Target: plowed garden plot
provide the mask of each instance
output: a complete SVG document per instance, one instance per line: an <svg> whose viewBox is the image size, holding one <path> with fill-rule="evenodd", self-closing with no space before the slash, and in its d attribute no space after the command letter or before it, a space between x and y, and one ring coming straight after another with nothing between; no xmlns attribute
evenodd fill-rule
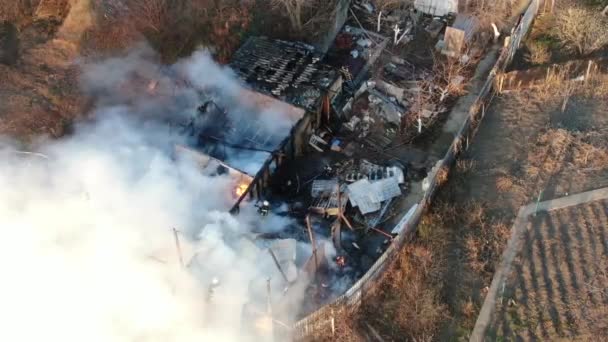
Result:
<svg viewBox="0 0 608 342"><path fill-rule="evenodd" d="M502 295L497 302L493 325L489 332L490 340L551 340L606 340L608 336L608 200L592 202L531 217L523 238L522 248L512 267Z"/></svg>

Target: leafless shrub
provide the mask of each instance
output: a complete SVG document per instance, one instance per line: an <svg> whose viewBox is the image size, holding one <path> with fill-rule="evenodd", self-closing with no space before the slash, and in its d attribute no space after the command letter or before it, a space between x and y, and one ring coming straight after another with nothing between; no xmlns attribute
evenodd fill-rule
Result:
<svg viewBox="0 0 608 342"><path fill-rule="evenodd" d="M498 26L504 25L512 13L512 0L464 0L465 12L475 15L479 19L481 27L486 30L491 28L492 22Z"/></svg>
<svg viewBox="0 0 608 342"><path fill-rule="evenodd" d="M419 90L411 103L408 114L403 116L401 124L401 130L405 133L403 138L406 140L412 139L418 134L416 130L407 129L419 127L417 121L426 112L440 112L446 108L443 105L445 101L454 96L461 96L466 94L467 81L471 74L476 61L472 58L463 63L457 58L449 58L438 53L433 53L433 68L429 76L418 82L418 86ZM431 126L437 115L433 115L430 120L424 122L424 126Z"/></svg>
<svg viewBox="0 0 608 342"><path fill-rule="evenodd" d="M463 173L467 173L473 171L475 168L475 164L476 164L475 160L471 159L458 159L456 163L456 168L458 172Z"/></svg>
<svg viewBox="0 0 608 342"><path fill-rule="evenodd" d="M471 66L476 65L476 61L470 60L464 63L457 58L448 58L435 54L434 55L433 78L432 83L441 91L440 96L440 100L443 100L447 96L461 96L466 94L466 87L467 83L465 81L471 70Z"/></svg>
<svg viewBox="0 0 608 342"><path fill-rule="evenodd" d="M283 13L285 13L290 22L292 28L296 33L301 34L308 28L331 19L336 9L336 1L303 0L271 0L273 5Z"/></svg>
<svg viewBox="0 0 608 342"><path fill-rule="evenodd" d="M536 42L529 43L528 50L529 50L525 57L525 58L528 63L540 65L541 64L545 64L549 62L551 58L551 54L547 46Z"/></svg>
<svg viewBox="0 0 608 342"><path fill-rule="evenodd" d="M437 171L436 180L438 185L441 186L447 182L448 181L449 173L449 168L445 166L441 166Z"/></svg>
<svg viewBox="0 0 608 342"><path fill-rule="evenodd" d="M473 319L477 314L477 309L471 297L470 297L462 304L461 311L466 318L469 319Z"/></svg>
<svg viewBox="0 0 608 342"><path fill-rule="evenodd" d="M305 8L311 5L312 1L306 0L271 0L275 6L283 9L287 15L289 19L293 29L299 32L302 31L304 23L303 20L303 13L305 10Z"/></svg>
<svg viewBox="0 0 608 342"><path fill-rule="evenodd" d="M575 6L558 10L556 14L555 27L554 33L566 46L581 55L587 55L607 45L608 45L608 18L598 14L597 12L583 6Z"/></svg>

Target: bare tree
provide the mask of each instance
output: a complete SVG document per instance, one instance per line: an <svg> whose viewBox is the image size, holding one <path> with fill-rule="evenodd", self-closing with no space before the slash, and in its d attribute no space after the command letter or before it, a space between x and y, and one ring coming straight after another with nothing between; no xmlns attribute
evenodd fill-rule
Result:
<svg viewBox="0 0 608 342"><path fill-rule="evenodd" d="M151 30L158 33L167 25L170 18L171 7L176 5L174 1L164 0L132 0L128 2L128 7L131 19L140 30Z"/></svg>
<svg viewBox="0 0 608 342"><path fill-rule="evenodd" d="M310 6L312 1L308 0L272 0L273 6L282 7L286 12L291 24L292 28L298 32L302 31L304 25L303 20L303 13L306 7Z"/></svg>
<svg viewBox="0 0 608 342"><path fill-rule="evenodd" d="M581 55L587 55L607 45L608 45L608 19L603 16L598 16L596 12L584 7L575 7L560 10L556 15L555 34L566 46L576 51Z"/></svg>

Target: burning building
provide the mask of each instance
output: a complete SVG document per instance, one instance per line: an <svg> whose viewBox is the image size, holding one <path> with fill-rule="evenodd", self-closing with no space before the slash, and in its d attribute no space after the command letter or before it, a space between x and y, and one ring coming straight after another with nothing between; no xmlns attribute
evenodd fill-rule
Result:
<svg viewBox="0 0 608 342"><path fill-rule="evenodd" d="M269 190L269 179L284 160L299 156L307 152L309 138L317 129L331 120L330 102L340 92L342 78L332 67L322 64L313 47L303 43L274 40L263 37L252 37L237 51L230 65L233 70L245 83L249 89L241 88L233 99L236 103L223 103L212 98L199 107L198 122L193 122L189 125L197 136L197 150L203 154L200 158L209 160L219 172L229 171L237 180L234 193L239 196L231 212L238 212L240 204L248 198L257 202L265 198Z"/></svg>

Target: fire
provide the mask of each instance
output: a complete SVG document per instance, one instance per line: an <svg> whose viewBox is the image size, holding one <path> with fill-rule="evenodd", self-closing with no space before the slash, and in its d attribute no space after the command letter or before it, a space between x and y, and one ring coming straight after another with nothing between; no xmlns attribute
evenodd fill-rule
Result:
<svg viewBox="0 0 608 342"><path fill-rule="evenodd" d="M336 264L340 267L345 267L346 265L346 258L343 256L340 256L336 257Z"/></svg>
<svg viewBox="0 0 608 342"><path fill-rule="evenodd" d="M153 94L155 93L158 86L159 82L155 80L151 80L148 85L147 90L149 94Z"/></svg>
<svg viewBox="0 0 608 342"><path fill-rule="evenodd" d="M247 190L249 185L245 183L242 183L238 185L235 190L235 193L237 197L241 197Z"/></svg>
<svg viewBox="0 0 608 342"><path fill-rule="evenodd" d="M259 333L266 334L268 334L272 332L273 325L273 321L271 317L268 315L264 315L255 320L255 326Z"/></svg>

